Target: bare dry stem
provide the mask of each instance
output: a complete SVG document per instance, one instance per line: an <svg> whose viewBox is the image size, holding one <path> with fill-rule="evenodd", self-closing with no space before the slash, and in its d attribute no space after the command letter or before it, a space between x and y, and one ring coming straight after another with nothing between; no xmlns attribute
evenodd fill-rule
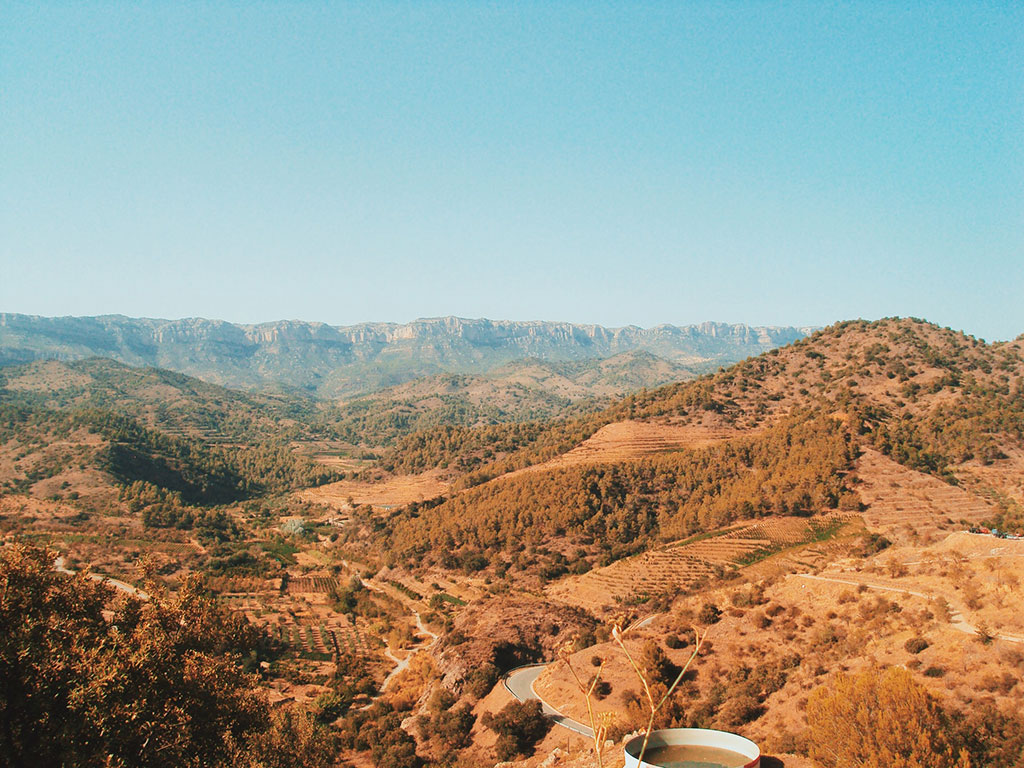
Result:
<svg viewBox="0 0 1024 768"><path fill-rule="evenodd" d="M693 652L661 699L655 702L650 682L635 661L624 644L624 639L631 626L624 630L617 623L612 630L612 637L624 655L640 681L647 699L650 715L645 731L643 743L637 761L642 764L654 722L658 713L673 693L698 655L707 634L707 629L702 635L698 628L694 627L695 643ZM594 711L593 696L600 679L605 662L602 660L593 678L588 685L572 665L571 658L573 643L569 642L559 650L559 655L569 670L577 686L585 698L589 722L593 733L593 744L598 768L603 768L603 750L608 728L607 720L600 722Z"/></svg>

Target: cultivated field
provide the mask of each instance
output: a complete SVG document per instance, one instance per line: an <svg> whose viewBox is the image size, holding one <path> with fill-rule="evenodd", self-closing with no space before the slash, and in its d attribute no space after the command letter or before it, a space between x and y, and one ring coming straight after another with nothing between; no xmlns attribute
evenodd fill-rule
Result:
<svg viewBox="0 0 1024 768"><path fill-rule="evenodd" d="M866 449L858 460L856 470L861 482L858 488L862 501L868 507L863 516L869 528L883 533L890 538L920 537L930 541L945 532L962 529L965 521L975 523L992 516L996 509L985 500L936 478L904 467L872 449Z"/></svg>
<svg viewBox="0 0 1024 768"><path fill-rule="evenodd" d="M792 517L770 518L733 526L718 535L673 543L580 575L563 579L547 588L547 595L557 601L595 611L607 609L623 603L634 603L690 586L703 579L708 579L741 565L755 561L766 554L813 540L830 525L841 523L846 519L837 515L812 519Z"/></svg>
<svg viewBox="0 0 1024 768"><path fill-rule="evenodd" d="M622 421L606 425L574 449L549 461L526 468L517 472L546 471L563 467L590 464L609 464L634 459L653 454L704 447L753 433L748 430L739 430L720 425L688 424L673 424L632 421Z"/></svg>
<svg viewBox="0 0 1024 768"><path fill-rule="evenodd" d="M439 470L416 475L393 476L383 481L374 483L351 480L345 480L301 491L296 494L301 500L323 504L338 510L348 510L353 505L368 505L376 507L393 507L433 498L445 492L450 485L441 479Z"/></svg>

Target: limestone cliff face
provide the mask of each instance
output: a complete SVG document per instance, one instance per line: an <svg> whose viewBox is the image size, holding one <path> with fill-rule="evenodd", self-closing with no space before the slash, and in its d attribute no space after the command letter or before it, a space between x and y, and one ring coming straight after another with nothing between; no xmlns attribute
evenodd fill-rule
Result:
<svg viewBox="0 0 1024 768"><path fill-rule="evenodd" d="M481 373L514 360L533 358L551 361L571 361L604 358L638 349L682 365L727 364L801 338L811 329L764 327L711 323L682 327L662 325L647 329L631 326L618 328L545 321L516 322L450 317L423 319L404 324L368 323L345 327L301 321L281 321L249 325L197 318L170 320L113 316L56 318L0 313L0 366L42 359L75 360L99 355L134 365L150 365L174 370L228 386L258 389L300 389L326 396L349 395L443 372Z"/></svg>

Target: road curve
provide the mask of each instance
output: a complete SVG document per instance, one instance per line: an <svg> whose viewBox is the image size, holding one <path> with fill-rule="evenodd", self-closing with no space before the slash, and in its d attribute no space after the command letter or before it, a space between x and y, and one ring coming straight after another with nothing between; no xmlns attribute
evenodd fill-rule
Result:
<svg viewBox="0 0 1024 768"><path fill-rule="evenodd" d="M536 700L540 701L543 713L558 725L588 738L593 738L593 730L589 727L564 715L542 699L534 690L533 684L548 664L534 664L516 668L510 671L503 679L504 686L518 701Z"/></svg>

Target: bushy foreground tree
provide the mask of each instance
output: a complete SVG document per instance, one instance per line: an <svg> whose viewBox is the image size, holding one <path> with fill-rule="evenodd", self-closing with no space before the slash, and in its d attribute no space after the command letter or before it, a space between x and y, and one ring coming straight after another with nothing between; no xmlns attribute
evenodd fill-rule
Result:
<svg viewBox="0 0 1024 768"><path fill-rule="evenodd" d="M512 701L496 714L487 713L482 720L483 724L498 734L498 738L495 749L500 760L511 760L520 755L529 755L537 744L547 733L552 723L543 714L540 702L536 700Z"/></svg>
<svg viewBox="0 0 1024 768"><path fill-rule="evenodd" d="M198 581L188 581L176 595L156 594L147 602L113 594L112 590L81 575L72 577L54 570L52 553L18 544L0 548L0 763L11 766L254 766L329 765L332 758L330 741L304 713L273 717L255 676L242 671L241 658L258 648L260 633L241 618L229 615L207 596Z"/></svg>
<svg viewBox="0 0 1024 768"><path fill-rule="evenodd" d="M826 768L930 768L937 766L952 768L970 768L972 763L957 734L955 727L933 696L904 668L890 668L883 671L871 669L853 676L841 674L829 685L816 689L809 698L806 711L809 726L810 756Z"/></svg>

